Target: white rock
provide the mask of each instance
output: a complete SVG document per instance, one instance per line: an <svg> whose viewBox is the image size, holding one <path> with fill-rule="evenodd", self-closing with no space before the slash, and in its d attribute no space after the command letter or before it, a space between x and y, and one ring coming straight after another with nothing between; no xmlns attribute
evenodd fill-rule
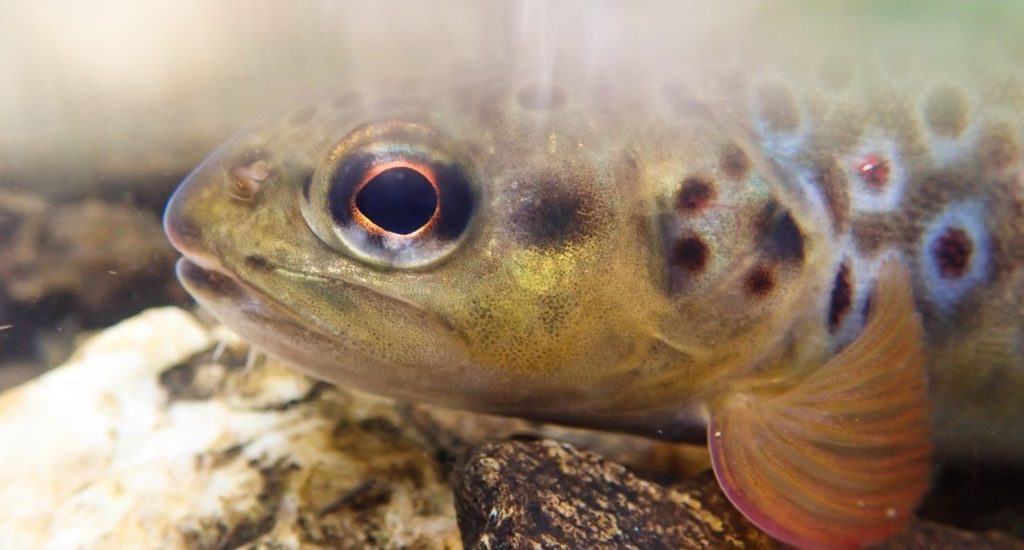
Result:
<svg viewBox="0 0 1024 550"><path fill-rule="evenodd" d="M414 543L428 549L460 546L449 488L415 431L403 428L390 402L356 396L328 387L271 363L248 370L238 364L217 365L199 352L212 350L215 338L190 315L173 307L145 312L91 338L65 365L36 380L0 395L0 548L190 548L274 542L289 548L312 545L397 547Z"/></svg>

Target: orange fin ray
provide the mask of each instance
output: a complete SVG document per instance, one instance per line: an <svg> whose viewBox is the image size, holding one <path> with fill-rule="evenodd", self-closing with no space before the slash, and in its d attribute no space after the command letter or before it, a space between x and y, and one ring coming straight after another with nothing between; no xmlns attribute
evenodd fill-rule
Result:
<svg viewBox="0 0 1024 550"><path fill-rule="evenodd" d="M915 312L907 270L896 261L888 261L881 270L873 299L875 307L861 336L801 382L783 392L750 390L741 395L728 395L712 404L708 438L715 474L730 500L752 521L775 538L802 548L855 548L878 542L903 529L929 485L932 448L931 406L927 394L922 326Z"/></svg>

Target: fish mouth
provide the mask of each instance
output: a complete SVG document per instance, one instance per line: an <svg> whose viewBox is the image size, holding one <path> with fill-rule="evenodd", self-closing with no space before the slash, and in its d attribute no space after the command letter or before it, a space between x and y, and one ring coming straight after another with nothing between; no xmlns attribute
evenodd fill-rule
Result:
<svg viewBox="0 0 1024 550"><path fill-rule="evenodd" d="M176 275L188 292L194 296L199 295L214 295L225 298L242 298L246 293L241 283L235 278L227 274L224 270L210 267L203 267L196 261L187 257L181 257L176 264Z"/></svg>
<svg viewBox="0 0 1024 550"><path fill-rule="evenodd" d="M330 375L330 369L324 366L316 367L317 361L338 344L339 337L318 330L316 325L258 288L247 283L215 261L211 265L201 258L185 256L179 259L176 265L176 274L183 287L200 305L222 324L230 328L259 349L282 359L319 378L359 388L358 379L337 380ZM371 359L351 349L350 354L358 362L374 363Z"/></svg>
<svg viewBox="0 0 1024 550"><path fill-rule="evenodd" d="M183 256L176 264L176 274L183 287L199 304L209 311L224 324L232 325L232 319L244 319L247 325L289 327L295 331L314 333L304 322L293 315L290 310L259 289L246 283L221 265L219 261L199 257ZM326 338L324 334L315 334L319 337Z"/></svg>
<svg viewBox="0 0 1024 550"><path fill-rule="evenodd" d="M344 330L325 330L322 320L308 312L297 310L282 302L256 284L251 283L225 266L215 257L188 254L179 259L176 265L176 274L182 285L196 301L222 323L236 330L252 343L294 363L302 363L305 350L293 342L301 341L308 345L322 342L327 347L345 346L351 355L360 355L363 363L378 363L373 359L342 344L349 339ZM426 320L441 327L461 345L465 345L464 336L442 318L416 305L349 281L321 277L288 269L263 261L260 270L309 281L313 280L323 285L342 286L350 293L369 295L414 310Z"/></svg>
<svg viewBox="0 0 1024 550"><path fill-rule="evenodd" d="M425 369L422 365L389 362L378 357L342 329L326 327L322 321L308 313L291 308L216 262L208 264L205 259L185 256L179 259L175 270L183 286L205 310L256 348L288 363L313 377L346 387L398 399L431 402L457 408L472 409L480 408L471 397L484 390L487 386L474 386L474 391L454 394L450 389L457 377L449 374L442 382L436 377L421 376ZM373 292L363 287L341 281L326 280L335 284L344 284L353 292ZM463 345L459 333L452 331L449 338L459 348ZM441 368L453 371L445 362ZM373 293L386 300L386 294ZM288 272L282 268L274 268L278 272ZM441 322L436 317L427 321Z"/></svg>

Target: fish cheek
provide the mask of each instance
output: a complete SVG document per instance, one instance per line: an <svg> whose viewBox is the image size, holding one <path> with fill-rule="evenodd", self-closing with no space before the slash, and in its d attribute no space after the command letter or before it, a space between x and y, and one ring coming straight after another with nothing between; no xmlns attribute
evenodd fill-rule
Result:
<svg viewBox="0 0 1024 550"><path fill-rule="evenodd" d="M466 306L459 309L457 326L465 327L478 362L524 380L535 380L542 374L549 380L569 380L569 372L594 363L594 349L607 350L608 317L616 313L594 314L613 309L608 304L619 298L607 289L627 280L613 271L616 245L608 240L615 237L608 200L583 168L582 175L569 176L541 170L499 186L503 191L495 203L491 236L480 239L491 249L478 255L484 259L471 277L461 273L462 288L471 289L458 300Z"/></svg>
<svg viewBox="0 0 1024 550"><path fill-rule="evenodd" d="M404 299L391 297L370 288L335 280L313 279L297 276L290 280L290 289L282 290L278 297L295 312L307 318L341 350L349 350L359 356L371 357L377 366L373 369L342 354L334 363L330 378L340 383L355 381L359 385L362 379L389 380L394 388L384 388L382 392L392 394L436 386L442 377L450 377L444 386L453 384L458 378L456 371L463 363L458 352L462 347L463 334L443 316ZM435 388L427 393L437 393Z"/></svg>

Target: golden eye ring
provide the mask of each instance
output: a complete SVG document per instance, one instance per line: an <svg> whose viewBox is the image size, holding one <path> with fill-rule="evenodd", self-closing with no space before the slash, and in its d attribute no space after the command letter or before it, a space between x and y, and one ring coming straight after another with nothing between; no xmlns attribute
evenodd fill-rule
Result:
<svg viewBox="0 0 1024 550"><path fill-rule="evenodd" d="M371 234L392 239L417 239L430 232L437 224L443 208L441 190L438 185L436 172L429 164L407 159L396 159L372 165L365 173L353 190L349 203L352 219L366 231ZM422 224L412 223L417 227L411 231L396 231L390 230L371 218L359 205L359 199L370 184L377 181L379 177L395 170L404 170L414 172L420 179L429 185L433 200L433 205L429 217L424 220Z"/></svg>

